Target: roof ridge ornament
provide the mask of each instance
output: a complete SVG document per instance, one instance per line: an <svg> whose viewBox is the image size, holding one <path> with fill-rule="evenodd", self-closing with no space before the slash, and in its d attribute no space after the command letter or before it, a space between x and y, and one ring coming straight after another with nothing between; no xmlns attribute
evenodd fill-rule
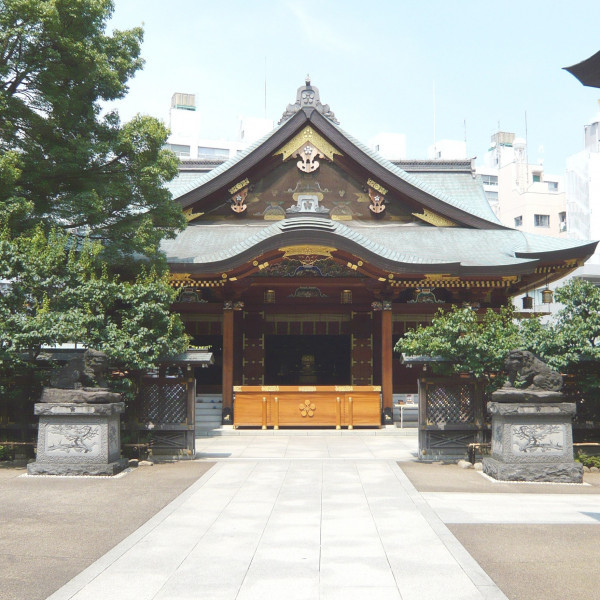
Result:
<svg viewBox="0 0 600 600"><path fill-rule="evenodd" d="M323 105L320 100L320 94L318 88L312 85L310 75L306 74L305 85L298 88L295 104L289 104L283 114L278 124L280 124L287 120L300 110L304 108L312 108L334 123L339 125L339 121L336 118L333 112L327 104Z"/></svg>

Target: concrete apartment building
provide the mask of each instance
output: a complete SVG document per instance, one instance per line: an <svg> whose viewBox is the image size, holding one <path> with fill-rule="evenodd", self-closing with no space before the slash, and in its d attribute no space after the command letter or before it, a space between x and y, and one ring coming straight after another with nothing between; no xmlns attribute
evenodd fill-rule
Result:
<svg viewBox="0 0 600 600"><path fill-rule="evenodd" d="M509 132L496 132L491 139L491 146L484 158L484 165L476 168L476 172L481 176L488 199L495 213L503 224L530 233L555 237L567 237L567 218L566 195L562 176L546 174L542 164L529 164L526 141Z"/></svg>
<svg viewBox="0 0 600 600"><path fill-rule="evenodd" d="M237 140L215 139L209 139L201 136L200 114L197 110L195 99L195 94L181 93L175 93L172 97L168 125L170 132L167 147L173 151L182 161L203 163L206 167L211 168L231 158L273 129L274 122L268 119L252 117L246 117L240 118L240 126Z"/></svg>
<svg viewBox="0 0 600 600"><path fill-rule="evenodd" d="M568 157L566 163L567 210L569 216L568 225L569 237L576 239L589 239L596 240L600 239L600 111L589 124L584 127L584 150ZM577 275L600 283L600 255L596 252L577 273Z"/></svg>

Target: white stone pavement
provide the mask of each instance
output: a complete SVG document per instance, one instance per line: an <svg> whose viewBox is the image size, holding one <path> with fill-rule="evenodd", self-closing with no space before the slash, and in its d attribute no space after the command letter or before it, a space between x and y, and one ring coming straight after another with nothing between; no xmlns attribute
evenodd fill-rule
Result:
<svg viewBox="0 0 600 600"><path fill-rule="evenodd" d="M451 522L495 522L493 515L502 510L505 518L522 515L521 506L513 494L485 494L485 502L476 501L477 494L419 494L398 466L396 460L414 460L417 436L367 435L357 431L349 435L247 435L199 438L196 445L199 456L219 463L148 522L50 597L54 600L197 600L252 600L256 599L349 600L438 600L505 599L504 595L444 525L442 517ZM593 496L577 496L577 507L565 500L556 507L556 496L534 495L538 514L544 511L544 503L551 505L552 523L593 511Z"/></svg>

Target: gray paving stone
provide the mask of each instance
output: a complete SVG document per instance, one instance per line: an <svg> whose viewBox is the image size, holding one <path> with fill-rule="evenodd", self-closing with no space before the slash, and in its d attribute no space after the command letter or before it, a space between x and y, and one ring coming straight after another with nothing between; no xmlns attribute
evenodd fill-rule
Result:
<svg viewBox="0 0 600 600"><path fill-rule="evenodd" d="M487 597L497 600L504 597L451 534L438 514L431 508L397 466L396 460L414 453L414 439L371 436L274 436L269 437L249 436L200 439L197 446L200 453L228 455L213 468L210 478L193 486L174 510L154 520L146 532L143 525L129 549L106 560L87 577L79 576L77 593L61 596L60 590L51 600L77 600L106 597L116 600L132 598L132 590L136 588L136 600L184 600L198 598L248 600L278 598L309 600L325 599L414 600L482 600Z"/></svg>

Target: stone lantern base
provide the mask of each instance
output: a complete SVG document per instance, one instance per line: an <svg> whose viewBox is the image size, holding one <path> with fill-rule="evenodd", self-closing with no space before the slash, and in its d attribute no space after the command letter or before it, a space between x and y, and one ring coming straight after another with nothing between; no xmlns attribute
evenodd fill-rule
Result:
<svg viewBox="0 0 600 600"><path fill-rule="evenodd" d="M34 413L40 417L39 424L36 462L28 464L28 473L34 475L114 475L127 467L127 460L120 457L120 415L124 410L124 403L93 404L52 402L35 404Z"/></svg>
<svg viewBox="0 0 600 600"><path fill-rule="evenodd" d="M583 470L581 465L573 460L572 427L572 418L576 410L576 404L559 402L549 403L542 402L510 403L488 402L488 411L492 416L492 441L491 456L483 458L483 472L496 479L506 481L550 482L563 483L582 483Z"/></svg>

